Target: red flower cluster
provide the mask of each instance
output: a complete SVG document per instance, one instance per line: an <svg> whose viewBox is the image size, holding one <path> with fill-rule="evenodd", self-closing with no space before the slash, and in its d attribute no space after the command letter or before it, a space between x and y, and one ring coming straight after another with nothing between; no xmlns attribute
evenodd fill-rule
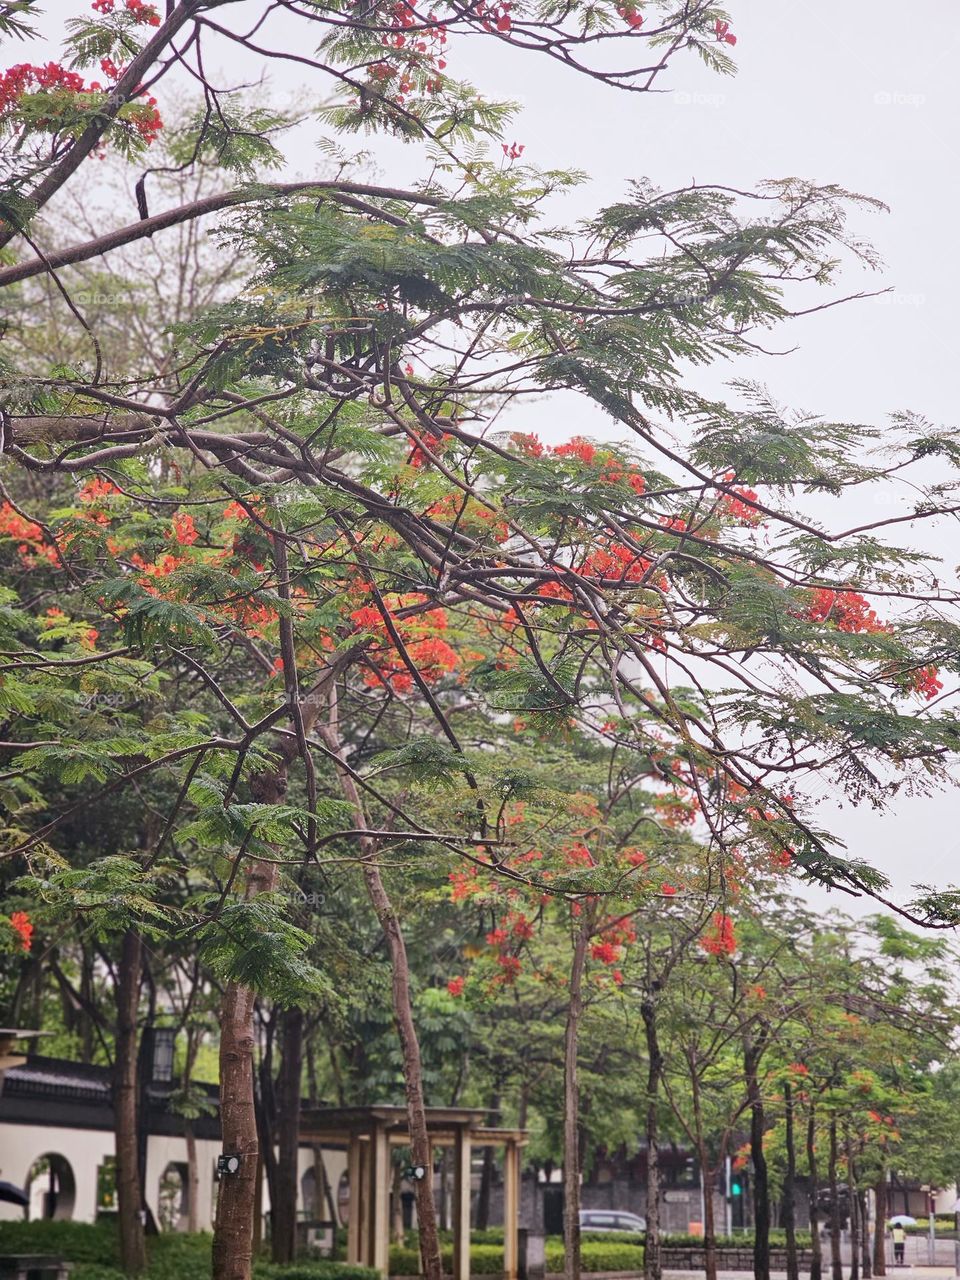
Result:
<svg viewBox="0 0 960 1280"><path fill-rule="evenodd" d="M460 997L463 993L465 983L465 979L460 975L449 980L447 984L447 990L450 995L454 997Z"/></svg>
<svg viewBox="0 0 960 1280"><path fill-rule="evenodd" d="M459 665L459 655L437 634L447 629L447 615L443 609L432 609L424 613L407 619L395 619L395 626L410 658L425 681L435 683ZM365 681L370 688L388 684L396 693L409 693L413 687L413 678L387 632L379 609L373 606L361 606L349 615L357 629L372 633L378 639L367 651L373 667L365 673ZM399 597L397 604L401 607L418 601L418 596Z"/></svg>
<svg viewBox="0 0 960 1280"><path fill-rule="evenodd" d="M76 93L86 92L86 87L82 77L54 62L50 62L43 67L25 63L13 66L0 76L0 114L9 109L25 94L43 91L60 90Z"/></svg>
<svg viewBox="0 0 960 1280"><path fill-rule="evenodd" d="M9 918L10 925L20 937L22 949L26 953L31 950L34 927L27 913L22 911L12 912Z"/></svg>
<svg viewBox="0 0 960 1280"><path fill-rule="evenodd" d="M700 947L709 954L717 956L726 955L732 955L736 950L737 945L733 921L724 912L715 912L710 924L700 940Z"/></svg>
<svg viewBox="0 0 960 1280"><path fill-rule="evenodd" d="M616 11L619 16L633 29L638 29L644 21L643 17L633 5L618 5Z"/></svg>
<svg viewBox="0 0 960 1280"><path fill-rule="evenodd" d="M503 0L490 4L483 0L477 0L473 7L475 13L481 20L481 24L486 31L507 33L511 30L512 24L510 13L513 6L510 0Z"/></svg>
<svg viewBox="0 0 960 1280"><path fill-rule="evenodd" d="M164 536L169 540L176 540L180 545L187 546L194 545L199 535L194 523L193 517L189 513L178 512L172 517L171 528Z"/></svg>
<svg viewBox="0 0 960 1280"><path fill-rule="evenodd" d="M851 633L876 633L888 630L887 626L880 621L864 596L854 591L837 591L825 588L816 588L811 594L811 600L804 615L809 621L830 623L840 631Z"/></svg>
<svg viewBox="0 0 960 1280"><path fill-rule="evenodd" d="M502 144L503 155L507 158L513 160L521 157L525 149L525 145L514 142L511 144Z"/></svg>
<svg viewBox="0 0 960 1280"><path fill-rule="evenodd" d="M57 63L51 62L43 66L19 64L10 68L0 76L0 116L12 109L24 95L33 93L63 91L76 94L89 94L102 91L102 86L96 82L86 85L82 77ZM158 111L156 99L149 96L144 103L130 104L129 121L148 145L156 140L163 123ZM101 68L110 79L117 79L122 71L107 57L101 60ZM138 5L138 0L127 0L127 7L139 15L153 12L148 6ZM102 4L112 3L112 0L98 0ZM155 25L159 24L159 17L154 13ZM144 21L151 21L146 15Z"/></svg>
<svg viewBox="0 0 960 1280"><path fill-rule="evenodd" d="M32 568L38 557L54 564L59 564L59 558L56 548L45 541L42 527L21 516L6 500L0 507L0 535L5 535L17 543L17 551L25 567Z"/></svg>
<svg viewBox="0 0 960 1280"><path fill-rule="evenodd" d="M620 957L621 951L620 947L609 941L603 941L592 945L591 950L592 958L608 965L612 965L618 961Z"/></svg>
<svg viewBox="0 0 960 1280"><path fill-rule="evenodd" d="M596 447L582 437L574 437L567 443L553 447L553 453L558 457L575 457L586 464L592 463L596 455Z"/></svg>
<svg viewBox="0 0 960 1280"><path fill-rule="evenodd" d="M729 32L730 23L717 18L715 25L715 34L718 41L726 43L732 46L736 45L737 41L737 37Z"/></svg>
<svg viewBox="0 0 960 1280"><path fill-rule="evenodd" d="M544 455L544 447L537 436L532 433L521 433L517 432L510 435L510 441L520 452L532 457L539 458Z"/></svg>
<svg viewBox="0 0 960 1280"><path fill-rule="evenodd" d="M368 75L382 87L395 77L399 77L395 101L402 105L407 94L415 88L414 76L419 69L431 73L423 83L428 94L438 92L442 83L441 72L447 67L443 56L447 33L445 25L437 22L435 14L431 13L428 19L421 18L410 0L396 0L387 10L386 23L388 30L381 38L381 45L390 50L405 51L397 65L385 60L368 67Z"/></svg>
<svg viewBox="0 0 960 1280"><path fill-rule="evenodd" d="M928 701L934 698L944 688L943 684L939 679L938 669L932 666L928 666L910 673L909 681L912 691L923 696Z"/></svg>
<svg viewBox="0 0 960 1280"><path fill-rule="evenodd" d="M160 25L160 17L154 6L143 2L143 0L125 0L124 8L131 13L138 23L143 23L155 27ZM116 0L93 0L91 7L95 11L105 15L111 14L115 10Z"/></svg>

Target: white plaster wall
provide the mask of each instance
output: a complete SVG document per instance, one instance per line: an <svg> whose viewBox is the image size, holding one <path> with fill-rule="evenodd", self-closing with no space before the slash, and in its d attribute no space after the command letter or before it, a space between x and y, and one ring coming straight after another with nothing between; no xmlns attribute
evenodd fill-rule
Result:
<svg viewBox="0 0 960 1280"><path fill-rule="evenodd" d="M30 1169L42 1155L57 1154L65 1158L71 1166L76 1186L76 1196L72 1217L74 1221L93 1222L96 1216L97 1170L106 1158L114 1155L113 1132L15 1124L0 1124L0 1178L25 1188ZM157 1217L160 1179L169 1163L183 1164L187 1162L186 1140L182 1137L151 1135L148 1141L144 1194L147 1203ZM215 1169L221 1149L219 1141L197 1139L198 1181L198 1225L201 1230L213 1230ZM339 1180L346 1167L345 1152L324 1151L324 1164L335 1198ZM301 1147L298 1162L298 1208L303 1209L301 1190L303 1175L314 1166L311 1148ZM17 1206L0 1202L0 1219L22 1219L23 1211ZM269 1197L265 1182L263 1208L269 1207Z"/></svg>
<svg viewBox="0 0 960 1280"><path fill-rule="evenodd" d="M70 1164L76 1185L76 1195L72 1216L74 1221L93 1222L96 1216L97 1171L104 1159L114 1153L113 1132L16 1124L0 1124L0 1178L25 1188L30 1169L40 1157L49 1154L59 1154ZM13 1205L0 1204L3 1218L23 1218L22 1210Z"/></svg>
<svg viewBox="0 0 960 1280"><path fill-rule="evenodd" d="M156 1218L158 1213L160 1179L169 1163L187 1164L187 1147L185 1138L172 1136L152 1135L148 1138L144 1193L146 1201ZM219 1141L197 1138L198 1191L197 1218L199 1230L211 1230L213 1223L213 1196L216 1161L221 1149Z"/></svg>

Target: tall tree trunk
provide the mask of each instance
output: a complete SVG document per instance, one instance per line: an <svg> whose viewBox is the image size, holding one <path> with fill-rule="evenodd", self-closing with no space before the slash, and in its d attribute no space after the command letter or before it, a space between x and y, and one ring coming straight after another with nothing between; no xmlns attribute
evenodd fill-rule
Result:
<svg viewBox="0 0 960 1280"><path fill-rule="evenodd" d="M716 1173L710 1161L705 1147L701 1147L700 1158L704 1205L704 1248L706 1280L717 1280L718 1270L714 1197Z"/></svg>
<svg viewBox="0 0 960 1280"><path fill-rule="evenodd" d="M475 1223L477 1230L486 1230L489 1226L490 1203L495 1165L495 1153L493 1147L487 1145L484 1149L480 1187L479 1188ZM501 1100L499 1086L491 1093L487 1119L488 1125L497 1126Z"/></svg>
<svg viewBox="0 0 960 1280"><path fill-rule="evenodd" d="M219 1185L213 1247L213 1280L249 1280L252 1264L253 1228L259 1161L259 1149L254 1097L253 1064L254 1033L253 1024L254 992L236 983L229 983L224 991L220 1016L220 1088L221 1141L224 1154L240 1156L238 1172L222 1174Z"/></svg>
<svg viewBox="0 0 960 1280"><path fill-rule="evenodd" d="M873 1271L875 1276L886 1276L886 1237L885 1233L887 1216L887 1188L886 1171L884 1170L874 1186L875 1208L875 1225L873 1247Z"/></svg>
<svg viewBox="0 0 960 1280"><path fill-rule="evenodd" d="M395 1161L392 1168L390 1213L391 1211L391 1242L395 1245L402 1248L405 1243L405 1234L403 1218L402 1186L403 1180L403 1167Z"/></svg>
<svg viewBox="0 0 960 1280"><path fill-rule="evenodd" d="M145 1270L147 1265L143 1213L144 1205L139 1163L138 1122L138 1038L137 1031L142 963L142 938L135 929L128 929L123 936L116 984L117 1022L114 1079L116 1178L121 1268L128 1274L137 1274Z"/></svg>
<svg viewBox="0 0 960 1280"><path fill-rule="evenodd" d="M187 1229L191 1234L200 1231L198 1209L199 1185L199 1173L196 1137L191 1120L187 1119L184 1123L184 1130L187 1158Z"/></svg>
<svg viewBox="0 0 960 1280"><path fill-rule="evenodd" d="M816 1118L815 1105L811 1103L807 1122L806 1141L806 1150L809 1178L809 1208L811 1239L811 1255L810 1280L822 1280L822 1244L820 1234L819 1194L820 1190L819 1177L819 1169L816 1150Z"/></svg>
<svg viewBox="0 0 960 1280"><path fill-rule="evenodd" d="M439 1230L444 1231L449 1230L449 1178L447 1152L448 1148L444 1147L440 1150L439 1161Z"/></svg>
<svg viewBox="0 0 960 1280"><path fill-rule="evenodd" d="M858 1212L860 1227L861 1273L864 1280L872 1280L872 1260L870 1242L870 1232L866 1189L858 1188Z"/></svg>
<svg viewBox="0 0 960 1280"><path fill-rule="evenodd" d="M93 1061L95 1028L94 1022L89 1009L95 1002L93 953L90 948L81 943L81 964L80 985L81 1001L78 1015L80 1030L80 1061L87 1065Z"/></svg>
<svg viewBox="0 0 960 1280"><path fill-rule="evenodd" d="M847 1165L847 1192L849 1207L849 1232L851 1253L850 1280L860 1280L860 1238L861 1234L859 1210L859 1196L855 1178L855 1167L851 1139L848 1132L845 1141L845 1150Z"/></svg>
<svg viewBox="0 0 960 1280"><path fill-rule="evenodd" d="M480 1182L478 1191L475 1224L477 1231L486 1231L489 1226L491 1192L493 1179L494 1161L494 1155L493 1148L486 1145L483 1149L483 1157Z"/></svg>
<svg viewBox="0 0 960 1280"><path fill-rule="evenodd" d="M839 1202L837 1124L835 1119L831 1119L829 1127L829 1139L828 1176L831 1211L830 1221L831 1269L832 1280L843 1280L843 1270L841 1252L840 1208Z"/></svg>
<svg viewBox="0 0 960 1280"><path fill-rule="evenodd" d="M784 1094L785 1137L786 1161L782 1199L782 1215L786 1241L786 1264L787 1280L799 1280L799 1267L796 1236L796 1162L795 1119L792 1088L789 1081L784 1081Z"/></svg>
<svg viewBox="0 0 960 1280"><path fill-rule="evenodd" d="M409 965L402 929L380 872L375 838L361 836L360 849L365 886L387 944L391 964L393 1013L400 1041L412 1162L428 1169L428 1176L415 1182L416 1201L422 1269L425 1280L442 1280L442 1266L433 1189L431 1148L427 1127L420 1046L413 1017ZM330 697L331 725L320 727L320 733L336 764L342 792L355 811L357 828L368 831L364 809L356 782L347 765L337 729L335 692Z"/></svg>
<svg viewBox="0 0 960 1280"><path fill-rule="evenodd" d="M592 930L590 910L584 907L576 930L570 973L564 1044L564 1084L563 1107L564 1119L563 1168L564 1204L563 1208L565 1257L564 1280L580 1280L581 1270L580 1225L580 1127L578 1066L579 1028L583 1005L582 988L589 938Z"/></svg>
<svg viewBox="0 0 960 1280"><path fill-rule="evenodd" d="M256 1117L253 1056L255 1044L254 1014L255 996L249 988L232 981L225 986L221 1007L220 1066L220 1101L221 1139L224 1152L240 1156L239 1172L224 1175L220 1183L213 1243L212 1280L251 1280L255 1227L259 1232L258 1191L262 1202L262 1179ZM287 792L289 766L302 754L310 796L313 767L305 736L312 731L324 695L355 655L345 650L317 675L306 696L301 699L290 617L282 617L279 624L285 686L290 707L298 709L291 718L298 730L296 737L284 739L278 748L279 764L252 777L250 787L254 800L264 804L281 804ZM248 899L275 889L279 873L277 863L253 859L247 871L244 892ZM290 600L290 580L285 539L280 533L272 540L278 592L284 600Z"/></svg>
<svg viewBox="0 0 960 1280"><path fill-rule="evenodd" d="M645 1114L645 1133L647 1148L647 1184L644 1271L645 1280L662 1280L660 1193L658 1097L664 1062L658 1034L656 1005L652 995L646 995L640 1004L644 1026L648 1063Z"/></svg>
<svg viewBox="0 0 960 1280"><path fill-rule="evenodd" d="M276 1199L273 1204L272 1260L276 1263L291 1263L296 1255L299 1138L303 1065L303 1011L297 1007L283 1010L280 1021L281 1035L281 1061L277 1092L278 1113L277 1120L278 1152L276 1175Z"/></svg>
<svg viewBox="0 0 960 1280"><path fill-rule="evenodd" d="M255 1111L257 1127L260 1170L257 1183L257 1204L254 1223L253 1246L254 1257L259 1252L265 1215L269 1217L271 1240L273 1235L274 1217L278 1200L278 1176L275 1137L277 1130L277 1101L273 1070L276 1015L266 1018L261 1003L255 1005L255 1016L263 1029L260 1059L255 1078ZM270 1208L268 1216L264 1214L264 1181L266 1186Z"/></svg>
<svg viewBox="0 0 960 1280"><path fill-rule="evenodd" d="M763 1146L765 1116L762 1094L759 1081L759 1065L764 1048L762 1039L755 1043L747 1035L744 1042L744 1068L750 1111L750 1139L754 1212L754 1246L753 1255L755 1280L770 1280L770 1202L768 1168Z"/></svg>
<svg viewBox="0 0 960 1280"><path fill-rule="evenodd" d="M255 1028L254 1023L255 992L236 982L229 982L223 992L220 1019L220 1116L223 1154L239 1156L239 1171L221 1175L213 1242L213 1280L250 1280L252 1267L258 1183L261 1179L254 1079ZM254 859L246 875L245 895L248 899L275 889L278 873L276 864ZM265 772L256 778L251 787L258 802L277 804L283 800L287 784L285 767L273 772Z"/></svg>

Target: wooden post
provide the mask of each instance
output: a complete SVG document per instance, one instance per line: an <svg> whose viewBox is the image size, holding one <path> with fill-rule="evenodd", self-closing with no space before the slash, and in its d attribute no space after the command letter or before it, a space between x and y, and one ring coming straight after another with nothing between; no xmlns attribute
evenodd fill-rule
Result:
<svg viewBox="0 0 960 1280"><path fill-rule="evenodd" d="M390 1158L387 1131L382 1123L375 1123L370 1148L369 1173L369 1265L378 1270L385 1280L389 1270L389 1184Z"/></svg>
<svg viewBox="0 0 960 1280"><path fill-rule="evenodd" d="M371 1142L368 1134L362 1134L360 1141L360 1161L357 1205L359 1240L359 1252L361 1265L371 1266L370 1213L370 1180Z"/></svg>
<svg viewBox="0 0 960 1280"><path fill-rule="evenodd" d="M513 1139L508 1139L505 1144L504 1159L504 1268L505 1280L517 1280L519 1255L519 1238L518 1234L520 1189L520 1153L518 1143Z"/></svg>
<svg viewBox="0 0 960 1280"><path fill-rule="evenodd" d="M454 1239L453 1280L470 1280L470 1219L471 1197L471 1137L468 1125L458 1125L455 1132L454 1159L454 1180L453 1233Z"/></svg>
<svg viewBox="0 0 960 1280"><path fill-rule="evenodd" d="M350 1195L349 1206L349 1215L347 1229L347 1262L356 1265L362 1265L361 1246L361 1189L360 1144L359 1135L354 1132L350 1136L347 1159L348 1182Z"/></svg>

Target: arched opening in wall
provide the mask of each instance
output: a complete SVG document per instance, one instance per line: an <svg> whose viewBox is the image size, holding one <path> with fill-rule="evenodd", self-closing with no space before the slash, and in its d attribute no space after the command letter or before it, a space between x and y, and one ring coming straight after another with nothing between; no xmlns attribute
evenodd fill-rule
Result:
<svg viewBox="0 0 960 1280"><path fill-rule="evenodd" d="M28 1176L26 1189L30 1200L28 1214L29 1220L70 1220L73 1215L76 1198L76 1185L73 1170L65 1157L56 1153L46 1153L35 1161Z"/></svg>
<svg viewBox="0 0 960 1280"><path fill-rule="evenodd" d="M300 1180L300 1201L301 1215L305 1218L314 1218L323 1216L317 1203L317 1181L315 1168L311 1166L306 1169Z"/></svg>
<svg viewBox="0 0 960 1280"><path fill-rule="evenodd" d="M160 1176L158 1190L158 1222L161 1231L172 1231L185 1230L188 1219L189 1205L189 1181L187 1164L170 1161Z"/></svg>

